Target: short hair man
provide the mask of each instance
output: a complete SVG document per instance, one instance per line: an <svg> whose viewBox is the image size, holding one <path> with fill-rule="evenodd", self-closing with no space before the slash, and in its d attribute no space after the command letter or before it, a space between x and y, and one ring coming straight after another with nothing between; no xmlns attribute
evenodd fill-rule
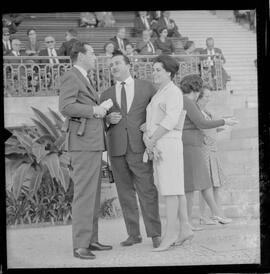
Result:
<svg viewBox="0 0 270 274"><path fill-rule="evenodd" d="M54 37L50 35L44 38L44 42L46 49L44 49L39 52L39 56L44 56L55 57L59 56L59 51L55 49L55 46L56 42ZM42 63L59 64L59 59L57 58L49 58L47 59L41 59L40 62Z"/></svg>
<svg viewBox="0 0 270 274"><path fill-rule="evenodd" d="M71 158L72 172L71 176L74 182L74 194L72 208L72 218L73 252L74 256L83 259L94 259L95 255L91 252L94 250L110 250L113 246L103 245L98 242L98 220L100 205L101 177L101 173L102 153L105 149L103 121L102 119L106 113L106 109L99 105L99 97L87 78L87 73L95 68L96 57L93 48L87 43L78 42L74 44L71 54L71 57L74 65L72 69L64 74L61 79L59 101L59 110L68 119L66 148ZM86 122L80 134L78 130L82 124L83 120Z"/></svg>
<svg viewBox="0 0 270 274"><path fill-rule="evenodd" d="M77 31L74 29L70 29L66 32L65 37L66 41L62 43L61 47L59 49L59 56L70 56L73 45L78 41L77 37L78 35Z"/></svg>
<svg viewBox="0 0 270 274"><path fill-rule="evenodd" d="M2 41L3 51L3 55L8 55L12 48L11 47L10 33L8 28L7 27L3 27L2 32Z"/></svg>
<svg viewBox="0 0 270 274"><path fill-rule="evenodd" d="M118 30L117 35L110 39L110 40L114 42L115 46L115 52L116 52L120 50L123 54L126 54L126 45L130 43L128 39L125 38L126 34L126 30L125 27L119 27Z"/></svg>
<svg viewBox="0 0 270 274"><path fill-rule="evenodd" d="M143 241L140 233L139 216L139 212L136 197L136 192L139 198L141 209L146 229L147 236L152 238L154 248L158 247L160 243L161 227L158 205L158 195L156 187L154 184L152 162L143 163L143 154L145 150L145 146L142 139L142 133L139 128L146 121L146 108L156 91L153 85L148 81L137 79L133 79L130 74L130 63L129 58L118 51L112 56L110 64L112 73L117 83L101 94L101 102L110 98L113 102L113 106L109 111L106 121L109 126L107 130L108 152L111 162L112 168L116 181L116 187L126 226L128 237L125 241L121 242L121 246L129 246Z"/></svg>

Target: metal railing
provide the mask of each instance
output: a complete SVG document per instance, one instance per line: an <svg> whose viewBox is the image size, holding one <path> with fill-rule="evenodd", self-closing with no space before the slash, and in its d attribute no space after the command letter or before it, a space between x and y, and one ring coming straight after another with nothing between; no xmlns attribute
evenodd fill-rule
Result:
<svg viewBox="0 0 270 274"><path fill-rule="evenodd" d="M55 59L55 57L41 56L4 56L3 70L4 88L4 96L50 96L59 94L60 77L73 66L69 57L57 57L60 63L50 63L49 59ZM222 76L222 65L221 56L217 55L212 61L213 65L210 64L209 59L207 55L172 55L180 64L179 70L173 81L179 86L181 80L185 75L192 74L197 74L215 90L219 90L223 89ZM110 58L103 56L97 56L96 70L92 72L89 76L98 93L101 93L112 85L114 81L111 74L109 62ZM152 71L153 59L158 55L136 55L131 57L131 74L134 78L152 81Z"/></svg>

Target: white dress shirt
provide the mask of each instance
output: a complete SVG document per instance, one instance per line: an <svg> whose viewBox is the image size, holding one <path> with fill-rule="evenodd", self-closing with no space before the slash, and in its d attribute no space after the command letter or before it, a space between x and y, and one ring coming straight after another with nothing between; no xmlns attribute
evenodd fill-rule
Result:
<svg viewBox="0 0 270 274"><path fill-rule="evenodd" d="M3 42L5 46L8 50L11 50L11 47L10 40L3 40Z"/></svg>
<svg viewBox="0 0 270 274"><path fill-rule="evenodd" d="M88 77L87 76L87 71L83 68L77 65L72 66L76 68L77 68L86 79L88 82L89 84L90 82L90 81Z"/></svg>
<svg viewBox="0 0 270 274"><path fill-rule="evenodd" d="M118 37L117 36L118 43L120 50L125 50L124 43L123 44L123 39L121 39Z"/></svg>
<svg viewBox="0 0 270 274"><path fill-rule="evenodd" d="M55 49L49 49L48 47L47 51L48 49L48 54L49 56L53 56L57 57L57 54ZM54 63L59 64L59 60L56 58L54 58L54 62L52 58L50 58L50 63L53 64Z"/></svg>
<svg viewBox="0 0 270 274"><path fill-rule="evenodd" d="M126 91L127 107L127 112L129 112L130 108L134 98L134 79L130 76L123 82L127 83L124 85ZM121 107L121 91L122 87L121 82L123 81L116 81L116 100L120 107Z"/></svg>
<svg viewBox="0 0 270 274"><path fill-rule="evenodd" d="M211 50L207 49L207 55L211 55L209 56L208 57L208 61L211 66L215 65L214 64L213 60L214 58L212 57L216 54L215 53L214 49Z"/></svg>
<svg viewBox="0 0 270 274"><path fill-rule="evenodd" d="M150 28L147 18L148 17L143 16L141 17L142 21L146 27L147 30L151 29Z"/></svg>

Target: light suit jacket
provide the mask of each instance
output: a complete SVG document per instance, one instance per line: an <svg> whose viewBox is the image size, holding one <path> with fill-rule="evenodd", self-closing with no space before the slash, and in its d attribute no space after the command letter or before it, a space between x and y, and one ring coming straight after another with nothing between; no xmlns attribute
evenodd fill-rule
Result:
<svg viewBox="0 0 270 274"><path fill-rule="evenodd" d="M73 67L70 71L66 72L61 79L59 102L59 109L62 114L67 117L79 117L86 118L85 132L82 136L78 136L77 133L81 122L69 120L69 127L66 140L66 149L69 151L103 151L105 148L104 137L105 139L104 130L104 123L102 119L98 119L93 116L93 106L99 105L99 99L97 93L87 80L81 73L79 70Z"/></svg>

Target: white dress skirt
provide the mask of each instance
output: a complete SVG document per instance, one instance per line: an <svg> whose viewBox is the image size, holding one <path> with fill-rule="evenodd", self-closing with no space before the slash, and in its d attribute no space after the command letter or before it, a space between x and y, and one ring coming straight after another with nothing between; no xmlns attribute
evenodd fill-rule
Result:
<svg viewBox="0 0 270 274"><path fill-rule="evenodd" d="M156 186L158 190L161 195L184 195L185 193L184 189L183 156L183 150L182 139L181 133L183 132L178 131L179 135L179 138L168 138L164 137L158 140L156 146L161 152L161 159L153 161L154 175L154 181Z"/></svg>

